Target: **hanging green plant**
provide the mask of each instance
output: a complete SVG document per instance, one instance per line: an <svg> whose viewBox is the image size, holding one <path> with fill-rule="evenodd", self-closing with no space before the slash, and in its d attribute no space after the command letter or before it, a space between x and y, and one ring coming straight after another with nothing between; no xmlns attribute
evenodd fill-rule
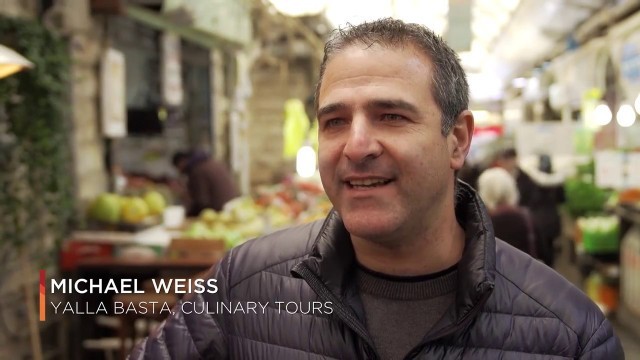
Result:
<svg viewBox="0 0 640 360"><path fill-rule="evenodd" d="M67 48L64 41L35 21L0 16L0 43L14 49L34 63L34 68L0 80L0 182L1 191L0 200L0 241L3 245L8 243L18 246L52 237L58 243L67 236L74 216L74 208L71 145L70 141L71 127L69 115L65 110L68 106L69 67L70 63Z"/></svg>

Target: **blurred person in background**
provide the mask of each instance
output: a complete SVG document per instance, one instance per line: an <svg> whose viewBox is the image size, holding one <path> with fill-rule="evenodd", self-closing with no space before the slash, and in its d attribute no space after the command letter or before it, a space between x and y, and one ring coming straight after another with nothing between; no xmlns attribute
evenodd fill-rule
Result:
<svg viewBox="0 0 640 360"><path fill-rule="evenodd" d="M504 168L494 167L486 170L479 176L478 183L478 192L485 204L489 212L493 225L495 236L515 247L527 253L533 257L537 257L537 247L535 235L531 217L527 209L519 206L518 205L519 194L515 180Z"/></svg>
<svg viewBox="0 0 640 360"><path fill-rule="evenodd" d="M469 86L458 56L437 34L422 26L387 18L337 30L326 44L316 94L319 129L319 168L323 186L334 207L325 220L285 229L236 246L207 275L218 282L217 292L185 295L165 324L136 347L130 359L457 359L620 359L625 356L608 320L586 295L550 268L495 237L484 204L471 187L456 179L456 173L463 165L473 137L474 119L469 107ZM256 312L216 312L214 307L221 302L244 306L251 302L268 303ZM192 308L211 308L214 312L196 313Z"/></svg>
<svg viewBox="0 0 640 360"><path fill-rule="evenodd" d="M470 185L473 189L478 189L478 179L482 172L482 170L479 164L472 164L465 160L465 163L458 173L458 178L462 181Z"/></svg>
<svg viewBox="0 0 640 360"><path fill-rule="evenodd" d="M187 216L196 216L203 210L208 208L220 211L228 201L239 196L239 193L230 172L226 166L211 157L210 155L202 151L195 150L187 152L177 152L173 155L172 162L179 172L187 176L186 188L187 192L183 197L183 201L187 206Z"/></svg>
<svg viewBox="0 0 640 360"><path fill-rule="evenodd" d="M555 176L550 176L553 172L551 158L544 154L538 157L537 166L524 166L519 163L517 151L512 148L507 148L498 156L497 165L505 169L515 178L520 196L519 205L528 209L532 217L537 238L538 252L539 257L549 266L553 266L555 259L555 241L560 235L562 231L562 224L559 207L564 201L564 193L562 179Z"/></svg>

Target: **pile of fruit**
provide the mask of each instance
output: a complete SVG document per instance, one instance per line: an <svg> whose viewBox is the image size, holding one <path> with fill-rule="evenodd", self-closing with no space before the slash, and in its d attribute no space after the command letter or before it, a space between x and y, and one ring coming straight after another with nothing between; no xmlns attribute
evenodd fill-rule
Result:
<svg viewBox="0 0 640 360"><path fill-rule="evenodd" d="M224 240L228 248L235 246L247 240L290 226L304 223L324 218L331 208L331 204L320 186L315 184L298 182L299 183L286 183L260 188L255 196L246 196L237 198L228 202L220 212L208 209L203 210L196 219L191 220L180 235L184 238L199 239Z"/></svg>
<svg viewBox="0 0 640 360"><path fill-rule="evenodd" d="M610 194L606 191L597 187L593 182L577 178L567 180L564 185L566 200L565 206L569 214L575 218L595 214L601 213L605 205Z"/></svg>
<svg viewBox="0 0 640 360"><path fill-rule="evenodd" d="M263 234L265 230L266 222L259 208L255 206L251 197L241 197L233 200L226 204L223 210L218 212L212 209L204 209L197 218L190 221L181 235L184 238L206 240L223 240L228 248L235 246L247 240Z"/></svg>
<svg viewBox="0 0 640 360"><path fill-rule="evenodd" d="M156 218L163 213L167 203L165 198L159 191L150 190L139 196L124 196L112 193L104 193L98 196L92 203L89 209L89 218L93 220L101 223L113 225L122 224L131 224L129 225L141 224L152 218Z"/></svg>
<svg viewBox="0 0 640 360"><path fill-rule="evenodd" d="M299 180L297 181L288 181L272 186L268 186L262 187L257 190L256 202L264 207L269 219L272 228L277 229L289 226L310 222L324 218L328 213L332 206L323 189L320 183L309 181Z"/></svg>
<svg viewBox="0 0 640 360"><path fill-rule="evenodd" d="M640 209L640 188L631 188L620 192L618 195L618 203L630 205Z"/></svg>

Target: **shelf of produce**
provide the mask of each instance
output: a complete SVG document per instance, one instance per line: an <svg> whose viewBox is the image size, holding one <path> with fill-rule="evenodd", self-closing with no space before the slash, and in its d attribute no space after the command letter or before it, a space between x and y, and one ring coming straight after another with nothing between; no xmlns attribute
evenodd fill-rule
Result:
<svg viewBox="0 0 640 360"><path fill-rule="evenodd" d="M115 245L127 245L131 244L144 245L162 246L166 247L169 243L171 239L171 233L162 226L159 225L137 232L102 231L86 230L76 231L72 233L70 238L78 241L89 242L103 243Z"/></svg>
<svg viewBox="0 0 640 360"><path fill-rule="evenodd" d="M631 205L619 205L613 208L614 213L625 220L640 224L640 207Z"/></svg>

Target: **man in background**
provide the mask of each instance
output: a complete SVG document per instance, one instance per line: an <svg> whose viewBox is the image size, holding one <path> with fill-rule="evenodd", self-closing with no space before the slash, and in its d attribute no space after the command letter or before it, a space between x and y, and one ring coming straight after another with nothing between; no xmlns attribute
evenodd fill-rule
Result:
<svg viewBox="0 0 640 360"><path fill-rule="evenodd" d="M240 195L227 167L214 159L207 153L200 151L191 151L189 152L179 152L175 153L172 160L173 164L178 170L182 174L186 175L187 179L186 187L188 192L187 207L187 216L196 216L204 209L210 208L220 212L226 202Z"/></svg>
<svg viewBox="0 0 640 360"><path fill-rule="evenodd" d="M505 169L515 178L518 187L519 197L519 205L528 209L532 217L536 234L538 246L538 254L545 264L552 267L555 261L555 241L561 235L562 225L559 207L565 200L562 178L557 176L550 176L553 171L551 160L548 155L540 155L538 159L538 166L520 166L517 151L513 148L507 148L500 153L497 160L497 165Z"/></svg>

